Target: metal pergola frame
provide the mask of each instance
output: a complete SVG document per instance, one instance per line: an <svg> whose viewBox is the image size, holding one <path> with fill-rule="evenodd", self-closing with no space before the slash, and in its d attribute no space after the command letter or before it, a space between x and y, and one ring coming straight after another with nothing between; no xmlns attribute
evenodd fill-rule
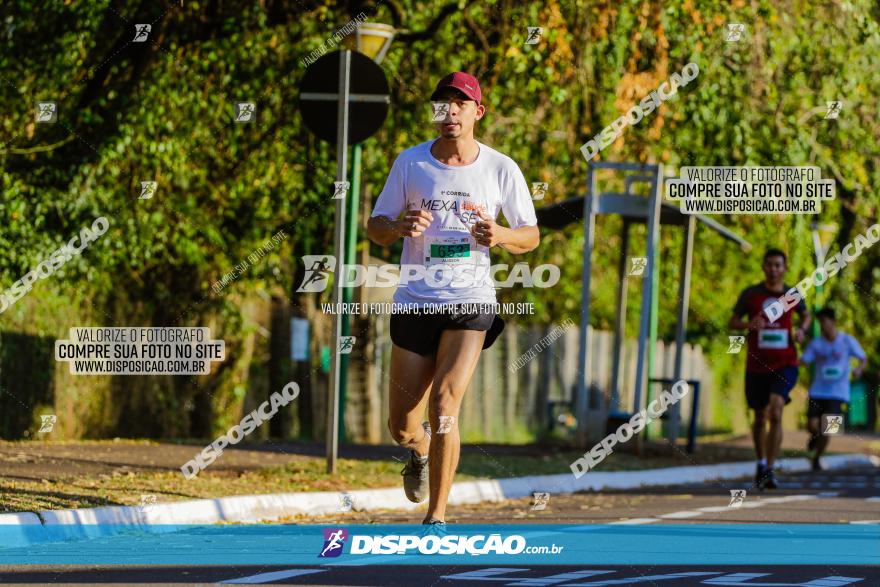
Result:
<svg viewBox="0 0 880 587"><path fill-rule="evenodd" d="M627 284L626 267L629 254L629 229L632 224L645 223L647 227L646 263L641 298L636 377L633 410L640 411L642 402L642 393L650 377L646 370L654 281L661 224L683 226L686 241L682 250L678 297L674 380L681 379L684 346L688 313L694 237L698 220L726 239L736 243L746 252L752 247L747 241L718 223L704 216L683 214L677 206L662 201L664 176L661 165L624 162L590 162L588 166L586 195L538 209L539 225L546 228L558 228L580 219L584 228L584 240L581 295L581 318L579 328L578 377L575 412L578 424L577 436L579 445L586 448L589 441L589 388L591 376L589 356L591 340L588 335L591 295L592 255L596 230L595 217L600 214L619 214L623 218L622 241L618 266L618 284L609 411L618 407L620 400L620 368L625 329ZM600 168L632 173L625 177L624 193L599 192L597 173ZM674 443L678 436L679 408L675 403L671 411L670 436ZM632 193L632 185L637 182L650 183L648 198Z"/></svg>

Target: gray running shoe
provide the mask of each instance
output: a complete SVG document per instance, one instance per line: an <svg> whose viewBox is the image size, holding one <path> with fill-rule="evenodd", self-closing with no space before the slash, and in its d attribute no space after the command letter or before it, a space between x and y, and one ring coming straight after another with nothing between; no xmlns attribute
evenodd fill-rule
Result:
<svg viewBox="0 0 880 587"><path fill-rule="evenodd" d="M428 464L428 457L418 457L416 451L410 450L410 457L402 471L404 489L407 499L415 503L420 503L424 501L429 497Z"/></svg>
<svg viewBox="0 0 880 587"><path fill-rule="evenodd" d="M409 500L415 503L420 503L426 500L429 496L428 465L428 457L419 457L415 451L411 449L409 459L401 473L403 477L405 494ZM430 443L431 433L430 424L426 421L422 425L428 440Z"/></svg>

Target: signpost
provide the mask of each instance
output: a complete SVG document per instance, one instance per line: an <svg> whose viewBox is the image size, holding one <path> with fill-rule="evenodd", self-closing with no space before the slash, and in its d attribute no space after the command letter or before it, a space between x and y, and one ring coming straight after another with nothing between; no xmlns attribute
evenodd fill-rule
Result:
<svg viewBox="0 0 880 587"><path fill-rule="evenodd" d="M385 121L390 101L389 89L383 69L369 58L359 53L346 49L325 55L310 65L303 76L299 98L299 109L306 127L319 138L336 144L337 156L336 182L345 182L347 174L347 155L349 143L359 143L375 133ZM330 376L330 386L327 404L327 467L329 473L335 473L339 434L339 396L341 374L339 338L343 330L342 325L343 313L336 312L333 322ZM345 239L346 197L335 198L334 254L339 263L332 293L332 302L335 307L342 301L342 267L345 263ZM332 182L327 182L328 201L337 193Z"/></svg>

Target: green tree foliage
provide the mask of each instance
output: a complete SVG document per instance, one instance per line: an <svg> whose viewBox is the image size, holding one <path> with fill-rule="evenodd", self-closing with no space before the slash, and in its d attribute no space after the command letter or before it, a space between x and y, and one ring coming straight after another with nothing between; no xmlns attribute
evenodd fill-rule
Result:
<svg viewBox="0 0 880 587"><path fill-rule="evenodd" d="M586 163L578 148L691 60L700 66L698 78L597 156L599 160L660 162L675 168L684 165L816 165L837 181L837 200L824 206L819 220L839 224L834 252L878 220L880 54L879 9L866 0L826 3L793 0L562 2L355 1L336 8L309 2L66 2L11 1L0 12L0 98L5 107L0 130L0 283L4 289L100 214L111 220L110 232L52 278L88 293L107 324L199 325L213 316L234 329L242 317L237 295L272 286L291 295L299 255L332 251L333 208L328 199L335 173L335 151L306 132L295 106L303 59L361 11L369 20L393 24L400 30L383 64L392 89L392 108L382 130L364 144L364 179L376 197L398 152L434 136L427 99L440 75L460 68L481 78L488 114L479 124L478 139L515 158L529 180L550 182L545 205L584 193ZM745 255L706 230L698 231L689 330L710 349L726 340L726 320L739 289L759 279L760 253L776 245L791 254L791 282L814 269L808 216L741 216L717 217L755 246ZM556 263L564 277L552 293L536 290L503 291L503 301L535 301L538 323L579 316L582 231L576 222L560 232L544 232L541 249L525 257L529 264ZM875 358L880 350L880 247L874 247L827 285L828 296L842 312L842 326L857 335ZM612 320L620 219L600 218L595 269L593 326L608 329ZM661 336L673 334L680 235L666 231L661 269ZM282 227L291 237L229 288L232 295L213 295L210 286ZM41 99L58 102L58 124L34 124L34 104ZM257 102L256 124L233 123L234 101ZM831 99L844 101L839 120L824 120L824 104ZM724 42L727 22L747 25L740 42ZM139 181L158 181L156 197L138 201ZM28 322L15 305L0 317L0 325ZM153 24L148 42L132 43L138 23ZM540 43L526 46L527 26L544 27ZM204 396L220 412L228 399ZM225 332L231 353L238 353L233 332ZM396 258L397 251L373 248L373 254ZM172 411L174 392L161 401ZM501 253L499 262L524 260Z"/></svg>

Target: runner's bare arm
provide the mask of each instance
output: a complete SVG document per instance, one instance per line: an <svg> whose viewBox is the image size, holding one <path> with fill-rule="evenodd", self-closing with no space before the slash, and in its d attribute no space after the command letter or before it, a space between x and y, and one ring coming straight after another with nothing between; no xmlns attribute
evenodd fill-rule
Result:
<svg viewBox="0 0 880 587"><path fill-rule="evenodd" d="M860 378L867 364L867 359L859 358L858 363L856 367L853 371L853 376L856 378Z"/></svg>
<svg viewBox="0 0 880 587"><path fill-rule="evenodd" d="M538 245L540 241L540 234L537 226L524 226L516 229L512 229L504 227L498 227L503 229L502 234L499 238L498 246L512 253L516 254L525 253L534 250Z"/></svg>
<svg viewBox="0 0 880 587"><path fill-rule="evenodd" d="M483 210L478 211L482 220L476 223L471 232L478 244L489 247L498 246L514 254L524 253L535 249L540 241L540 234L537 226L525 226L513 229L499 225L488 215Z"/></svg>
<svg viewBox="0 0 880 587"><path fill-rule="evenodd" d="M761 314L756 315L751 321L745 321L735 314L729 318L728 327L732 329L744 330L760 328L766 325L767 323Z"/></svg>
<svg viewBox="0 0 880 587"><path fill-rule="evenodd" d="M796 338L797 342L802 343L805 337L805 334L808 330L811 324L812 320L812 316L809 310L807 310L802 314L799 326L796 333Z"/></svg>
<svg viewBox="0 0 880 587"><path fill-rule="evenodd" d="M371 217L368 222L367 229L369 239L378 245L387 246L402 237L418 237L428 228L432 219L430 212L423 210L409 210L401 219L393 220L385 216Z"/></svg>

